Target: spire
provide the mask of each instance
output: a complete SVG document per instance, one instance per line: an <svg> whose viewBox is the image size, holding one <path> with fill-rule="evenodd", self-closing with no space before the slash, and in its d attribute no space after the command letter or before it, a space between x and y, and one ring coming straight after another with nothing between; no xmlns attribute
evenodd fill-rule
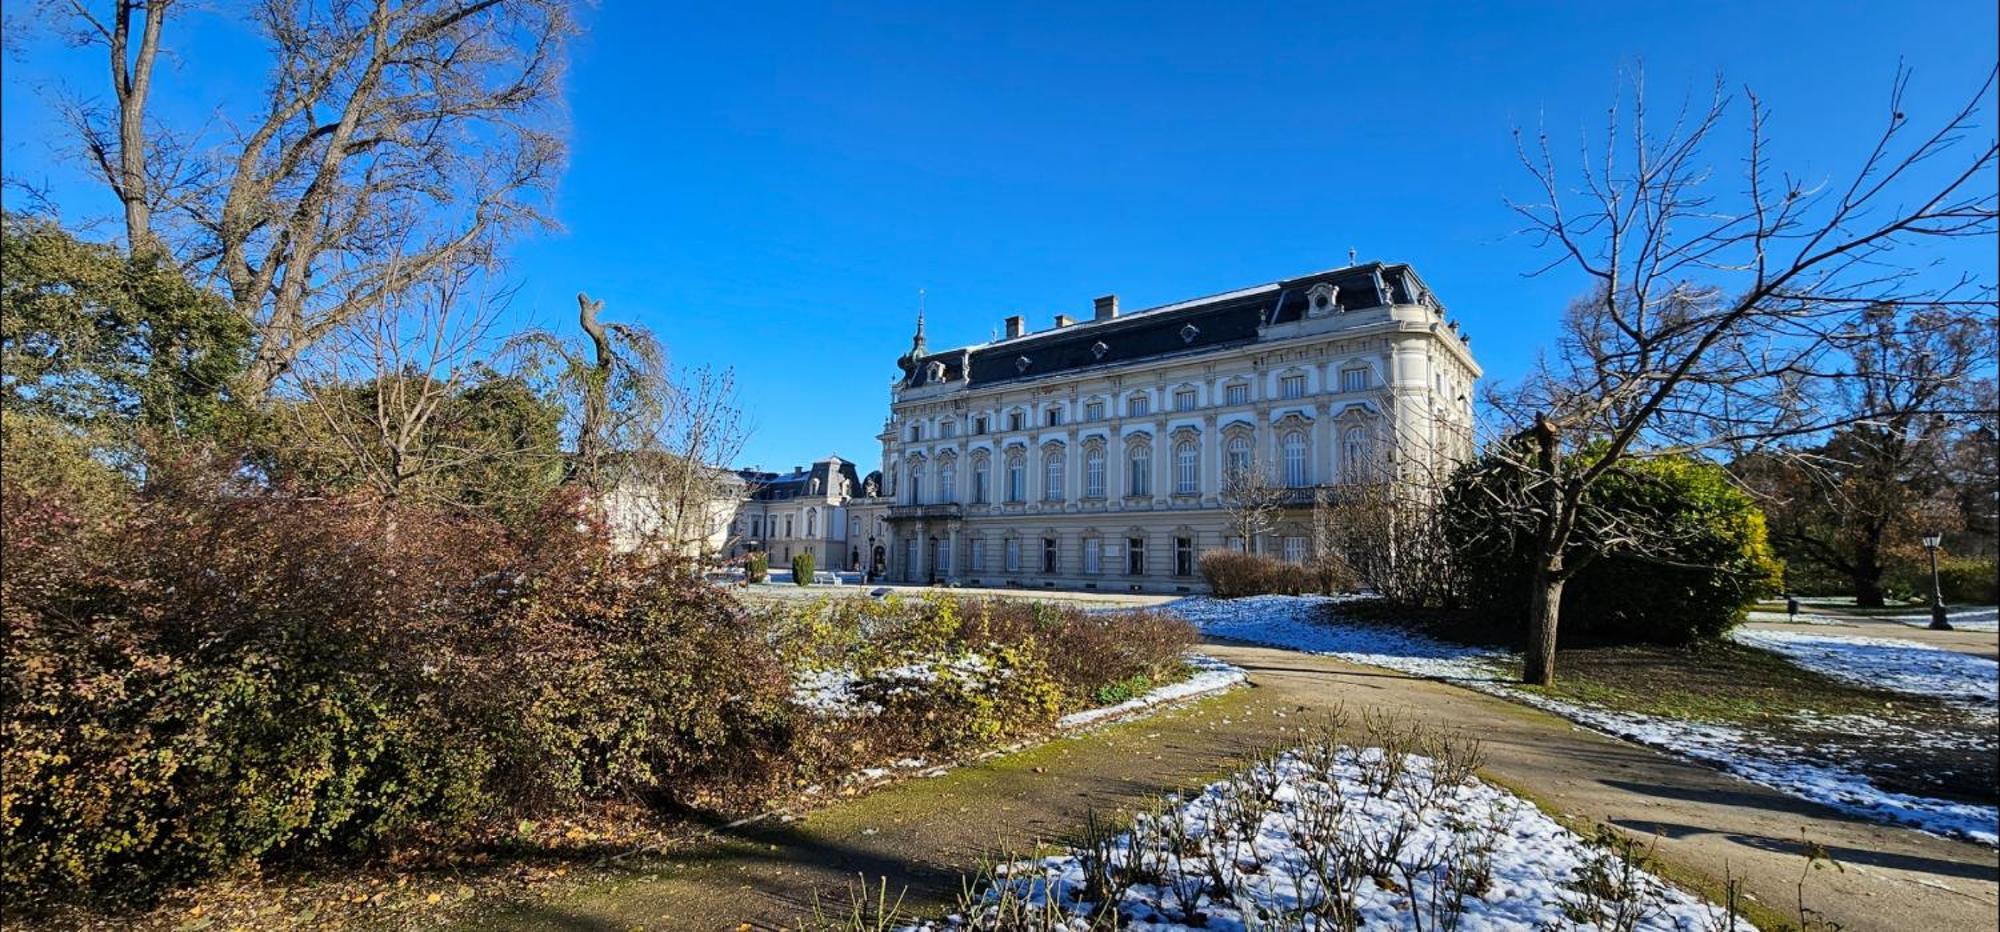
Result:
<svg viewBox="0 0 2000 932"><path fill-rule="evenodd" d="M925 325L926 295L924 289L919 288L919 308L916 320L916 327L911 354L913 358L923 355L926 350L926 345L924 329Z"/></svg>

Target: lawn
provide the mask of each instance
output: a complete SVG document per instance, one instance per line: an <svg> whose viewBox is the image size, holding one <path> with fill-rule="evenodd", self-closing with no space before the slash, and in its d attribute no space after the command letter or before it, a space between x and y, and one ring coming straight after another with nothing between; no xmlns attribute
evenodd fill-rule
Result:
<svg viewBox="0 0 2000 932"><path fill-rule="evenodd" d="M1970 705L1862 686L1807 670L1771 652L1727 641L1686 647L1633 645L1559 649L1555 686L1518 688L1554 700L1618 712L1739 728L1859 772L1883 790L1984 804L2000 801L1996 788L1993 714Z"/></svg>

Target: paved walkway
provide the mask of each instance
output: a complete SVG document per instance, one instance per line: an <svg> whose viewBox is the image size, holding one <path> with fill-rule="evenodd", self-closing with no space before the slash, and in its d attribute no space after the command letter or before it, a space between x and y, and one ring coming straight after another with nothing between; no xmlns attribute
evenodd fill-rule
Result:
<svg viewBox="0 0 2000 932"><path fill-rule="evenodd" d="M947 903L982 856L1072 837L1088 810L1131 810L1163 794L1212 781L1257 748L1290 743L1300 725L1327 708L1389 708L1436 725L1464 728L1484 740L1489 777L1576 820L1609 823L1658 840L1658 855L1692 877L1739 877L1757 900L1788 912L1805 867L1800 838L1823 844L1845 869L1813 871L1806 888L1807 905L1849 930L1993 930L2000 901L2000 856L1992 849L1867 823L1645 748L1581 730L1558 718L1471 691L1327 658L1239 645L1214 645L1210 651L1251 671L1252 687L835 805L794 823L750 826L528 907L476 917L478 928L578 930L785 928L812 913L815 894L836 909L859 874L873 886L883 876L913 904Z"/></svg>

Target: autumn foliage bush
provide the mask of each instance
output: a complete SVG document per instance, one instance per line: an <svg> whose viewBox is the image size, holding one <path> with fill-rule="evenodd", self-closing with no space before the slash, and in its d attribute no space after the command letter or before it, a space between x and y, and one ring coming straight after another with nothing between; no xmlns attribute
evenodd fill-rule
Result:
<svg viewBox="0 0 2000 932"><path fill-rule="evenodd" d="M987 748L996 742L1048 730L1062 714L1102 703L1107 689L1123 684L1167 682L1183 674L1185 650L1194 643L1194 627L1172 613L1148 611L1088 612L1074 606L996 599L965 599L942 593L917 598L838 598L801 605L773 605L762 612L788 667L805 672L834 671L851 678L854 698L875 708L871 715L822 722L824 739L847 746L843 763L915 753L948 756Z"/></svg>
<svg viewBox="0 0 2000 932"><path fill-rule="evenodd" d="M4 894L10 902L54 890L67 895L136 894L255 861L298 860L450 838L479 824L614 795L701 802L746 792L773 778L768 750L789 740L789 685L768 640L751 629L734 601L672 568L612 552L601 529L578 519L574 501L553 501L532 528L512 534L492 522L414 507L292 495L242 482L229 462L156 464L144 487L125 497L83 496L69 482L30 482L10 470L0 491L0 596L10 660L4 682L4 796L0 796Z"/></svg>

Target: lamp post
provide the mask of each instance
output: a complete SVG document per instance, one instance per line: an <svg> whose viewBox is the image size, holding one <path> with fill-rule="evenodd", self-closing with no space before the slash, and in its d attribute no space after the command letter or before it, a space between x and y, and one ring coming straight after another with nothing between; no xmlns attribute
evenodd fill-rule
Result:
<svg viewBox="0 0 2000 932"><path fill-rule="evenodd" d="M1932 534L1922 537L1922 543L1929 556L1933 587L1931 598L1931 621L1928 627L1932 630L1953 630L1947 619L1946 610L1941 594L1941 589L1937 564L1937 554L1941 544L1941 535Z"/></svg>

